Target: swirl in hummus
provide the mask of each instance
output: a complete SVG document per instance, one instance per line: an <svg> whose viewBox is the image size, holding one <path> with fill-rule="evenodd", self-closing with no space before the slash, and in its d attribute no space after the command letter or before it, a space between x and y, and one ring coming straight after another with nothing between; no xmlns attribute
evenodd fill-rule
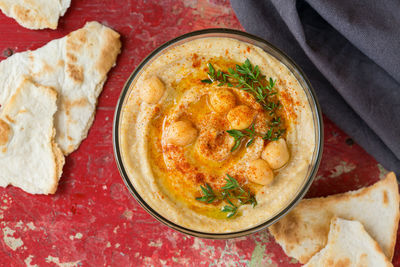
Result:
<svg viewBox="0 0 400 267"><path fill-rule="evenodd" d="M315 147L315 130L310 106L301 86L289 69L275 58L256 46L230 38L209 37L187 42L163 52L148 64L132 84L131 92L123 107L120 131L122 157L131 181L142 198L156 211L173 222L193 230L216 233L224 233L251 228L271 218L290 202L304 183ZM272 102L262 104L258 98L235 82L231 70L247 61L258 68L263 78L262 86L271 86L276 93L270 96ZM234 178L243 193L253 201L251 205L241 204L238 197L233 197L227 202L224 189L229 181L228 177ZM210 188L217 196L213 201L204 201L206 196L202 189ZM227 218L225 207L231 204L238 209ZM224 82L215 80L218 70L229 78ZM279 131L270 132L272 125L279 123ZM273 102L273 112L266 107ZM247 135L238 141L240 135ZM216 73L211 73L211 67Z"/></svg>

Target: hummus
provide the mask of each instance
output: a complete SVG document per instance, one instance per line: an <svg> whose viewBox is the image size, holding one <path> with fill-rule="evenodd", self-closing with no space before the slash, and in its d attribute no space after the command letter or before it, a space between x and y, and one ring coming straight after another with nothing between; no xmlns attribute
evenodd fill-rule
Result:
<svg viewBox="0 0 400 267"><path fill-rule="evenodd" d="M308 174L315 146L315 127L310 106L302 87L287 67L258 47L231 38L209 37L187 42L164 51L147 64L131 85L131 91L124 104L119 132L123 163L134 187L148 205L170 221L193 230L214 233L225 233L248 229L266 221L285 208L303 186ZM228 75L230 68L234 69L237 64L241 65L246 59L259 69L268 85L269 77L277 94L272 97L279 106L274 115L262 107L253 94L232 85L230 81L223 83L210 81L210 65ZM227 174L235 179L248 195L256 199L257 205L240 205L236 198L231 201L239 209L229 218L222 210L227 204L227 200L199 201L205 195L201 188L208 185L219 195L227 182ZM284 129L274 141L264 137L268 132L272 117L279 115L280 124ZM237 143L233 135L227 131L237 128L244 133L250 128L258 133L254 138L246 137ZM265 151L269 143L279 146L283 142L289 156L282 167L278 160L283 154L276 150ZM252 173L252 162L255 168Z"/></svg>

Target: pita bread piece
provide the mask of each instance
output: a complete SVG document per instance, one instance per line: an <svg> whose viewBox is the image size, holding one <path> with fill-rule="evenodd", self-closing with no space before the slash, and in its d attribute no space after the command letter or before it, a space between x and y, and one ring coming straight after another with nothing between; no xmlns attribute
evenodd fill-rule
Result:
<svg viewBox="0 0 400 267"><path fill-rule="evenodd" d="M96 22L89 22L83 28L73 32L63 38L52 41L37 50L18 53L0 62L0 105L4 105L16 89L21 76L27 75L36 83L54 88L58 93L58 110L55 116L56 141L65 155L75 150L86 136L93 121L98 97L101 92L109 70L114 65L121 46L118 33Z"/></svg>
<svg viewBox="0 0 400 267"><path fill-rule="evenodd" d="M4 187L10 184L19 187L25 191L34 194L50 194L55 193L64 163L64 157L61 151L55 142L55 129L53 123L55 113L57 109L56 103L57 97L57 93L51 88L37 85L26 79L24 79L10 100L5 106L0 114L0 186Z"/></svg>
<svg viewBox="0 0 400 267"><path fill-rule="evenodd" d="M390 266L394 266L387 258L375 240L374 241L365 230L362 224L357 221L351 221L338 218L334 218L331 223L328 239L326 247L312 257L308 263L303 266L308 267L335 266L357 267L360 266L369 266L373 267L377 266L381 267Z"/></svg>
<svg viewBox="0 0 400 267"><path fill-rule="evenodd" d="M325 246L327 241L330 222L334 216L350 220L355 220L359 221L363 224L367 231L378 243L390 261L393 256L399 221L399 196L397 180L394 173L389 173L386 178L369 187L364 188L342 194L334 195L323 198L304 199L288 214L275 224L270 227L269 230L288 255L297 259L302 263L307 262L311 257Z"/></svg>
<svg viewBox="0 0 400 267"><path fill-rule="evenodd" d="M46 29L44 28L56 29L58 24L59 17L63 16L70 5L71 0L50 0L0 0L0 8L4 14L14 19L22 26L29 29Z"/></svg>

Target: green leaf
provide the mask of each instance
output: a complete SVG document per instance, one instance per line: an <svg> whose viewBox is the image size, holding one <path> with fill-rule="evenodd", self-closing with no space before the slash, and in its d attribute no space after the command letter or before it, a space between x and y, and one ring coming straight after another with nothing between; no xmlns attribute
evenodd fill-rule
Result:
<svg viewBox="0 0 400 267"><path fill-rule="evenodd" d="M208 63L209 71L210 76L214 77L215 75L215 70L212 64L210 63Z"/></svg>
<svg viewBox="0 0 400 267"><path fill-rule="evenodd" d="M253 144L255 139L253 136L253 138L248 141L250 142L247 142L246 147L248 147L252 144Z"/></svg>
<svg viewBox="0 0 400 267"><path fill-rule="evenodd" d="M208 192L206 188L201 185L200 186L200 187L202 191L205 196L208 196Z"/></svg>
<svg viewBox="0 0 400 267"><path fill-rule="evenodd" d="M219 194L215 194L211 186L207 183L200 187L203 192L204 196L200 197L196 197L196 200L204 202L211 203L218 199L226 202L228 204L221 208L221 211L227 213L227 218L230 218L236 215L239 207L242 205L249 204L254 207L257 203L255 198L250 191L245 191L239 184L236 179L226 173L227 178L225 178L226 182L225 186L221 188L224 190ZM231 199L236 199L240 205L237 206Z"/></svg>
<svg viewBox="0 0 400 267"><path fill-rule="evenodd" d="M239 187L239 185L236 179L234 178L228 174L225 175L229 178L225 178L226 182L225 186L221 188L223 189L232 190L230 189L235 189ZM230 203L230 204L234 205L231 203Z"/></svg>
<svg viewBox="0 0 400 267"><path fill-rule="evenodd" d="M233 212L228 213L227 218L231 218L232 217L236 214L236 210Z"/></svg>
<svg viewBox="0 0 400 267"><path fill-rule="evenodd" d="M241 141L242 140L239 139L235 140L235 144L234 145L231 149L231 152L234 152L240 145Z"/></svg>
<svg viewBox="0 0 400 267"><path fill-rule="evenodd" d="M208 183L204 184L206 185L208 192L214 193L213 192L213 191L211 187Z"/></svg>
<svg viewBox="0 0 400 267"><path fill-rule="evenodd" d="M270 76L269 81L270 87L271 89L275 86L276 80L273 80Z"/></svg>
<svg viewBox="0 0 400 267"><path fill-rule="evenodd" d="M251 64L248 58L247 58L244 63L245 66L249 68L251 68Z"/></svg>
<svg viewBox="0 0 400 267"><path fill-rule="evenodd" d="M232 212L234 209L234 207L228 206L224 206L222 209L223 212Z"/></svg>
<svg viewBox="0 0 400 267"><path fill-rule="evenodd" d="M214 196L210 197L210 199L206 202L211 203L216 199L216 196Z"/></svg>
<svg viewBox="0 0 400 267"><path fill-rule="evenodd" d="M201 201L206 201L207 199L208 198L204 196L202 197L196 197L196 200Z"/></svg>
<svg viewBox="0 0 400 267"><path fill-rule="evenodd" d="M204 79L200 81L203 83L208 83L209 84L214 83L209 79Z"/></svg>
<svg viewBox="0 0 400 267"><path fill-rule="evenodd" d="M255 77L258 79L260 72L259 67L257 64L254 69L255 73Z"/></svg>
<svg viewBox="0 0 400 267"><path fill-rule="evenodd" d="M235 138L240 137L244 137L245 135L239 130L233 129L231 130L227 130L226 132L231 136Z"/></svg>

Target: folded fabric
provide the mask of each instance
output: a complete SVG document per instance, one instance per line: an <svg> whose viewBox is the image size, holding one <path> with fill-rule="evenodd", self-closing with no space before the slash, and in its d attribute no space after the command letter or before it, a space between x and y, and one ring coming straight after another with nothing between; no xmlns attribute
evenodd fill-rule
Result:
<svg viewBox="0 0 400 267"><path fill-rule="evenodd" d="M400 174L400 58L400 21L397 16L400 12L400 3L395 0L388 0L383 3L375 0L335 1L311 0L304 1L288 0L284 1L272 0L251 0L247 1L231 0L232 5L241 23L246 30L267 40L281 49L300 65L313 85L324 113L381 163L384 167Z"/></svg>

